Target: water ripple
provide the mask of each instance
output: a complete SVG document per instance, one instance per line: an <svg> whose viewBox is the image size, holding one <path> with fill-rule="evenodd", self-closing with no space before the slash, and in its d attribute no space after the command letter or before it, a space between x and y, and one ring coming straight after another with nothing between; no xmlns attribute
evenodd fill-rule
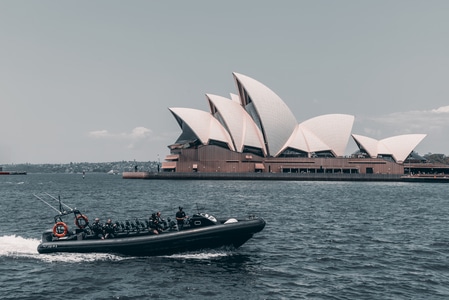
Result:
<svg viewBox="0 0 449 300"><path fill-rule="evenodd" d="M430 184L335 182L165 181L123 180L116 176L88 174L84 180L79 175L43 174L30 174L25 177L0 179L2 194L0 205L0 281L3 285L0 294L1 299L47 299L60 297L61 288L69 295L81 299L161 299L185 297L215 299L447 299L449 295L449 230L447 225L449 185ZM153 211L160 210L165 217L173 217L177 206L182 205L189 215L203 206L209 213L219 216L240 216L255 214L262 216L267 222L266 229L236 251L208 251L167 256L143 258L93 254L38 255L36 249L42 230L52 226L53 211L31 195L44 192L60 194L65 203L80 209L91 218L98 216L105 219L147 218Z"/></svg>

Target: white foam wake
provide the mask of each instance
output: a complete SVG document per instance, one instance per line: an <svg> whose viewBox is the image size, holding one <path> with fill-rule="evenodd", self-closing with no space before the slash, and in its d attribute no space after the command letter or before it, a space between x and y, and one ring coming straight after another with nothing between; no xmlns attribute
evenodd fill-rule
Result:
<svg viewBox="0 0 449 300"><path fill-rule="evenodd" d="M20 236L12 235L7 235L3 236L0 236L0 257L27 258L36 259L47 262L60 262L73 263L99 261L105 260L112 261L117 261L129 259L133 259L133 257L123 257L105 253L65 253L43 254L39 254L37 250L40 240L31 238L24 238ZM165 257L181 259L205 260L229 256L233 252L223 251L212 251L208 252L194 252L170 255Z"/></svg>
<svg viewBox="0 0 449 300"><path fill-rule="evenodd" d="M0 236L0 256L32 256L38 254L37 247L40 241L36 239L27 239L19 236L13 235L7 235L5 236Z"/></svg>
<svg viewBox="0 0 449 300"><path fill-rule="evenodd" d="M0 256L4 256L16 258L33 258L48 262L61 262L74 263L95 261L102 260L123 260L127 258L110 254L92 253L87 254L73 253L39 254L37 250L40 240L36 239L26 238L14 235L7 235L5 236L0 236Z"/></svg>
<svg viewBox="0 0 449 300"><path fill-rule="evenodd" d="M225 251L221 252L217 251L213 251L209 252L205 252L189 253L185 253L175 254L165 257L172 258L188 259L199 260L207 260L217 258L226 257L232 255L232 253L230 252Z"/></svg>

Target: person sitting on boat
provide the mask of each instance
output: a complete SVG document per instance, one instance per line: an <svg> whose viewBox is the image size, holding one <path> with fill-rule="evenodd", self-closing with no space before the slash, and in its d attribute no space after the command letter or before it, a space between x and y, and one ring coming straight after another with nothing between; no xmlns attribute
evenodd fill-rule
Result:
<svg viewBox="0 0 449 300"><path fill-rule="evenodd" d="M156 214L156 217L158 221L158 223L163 231L164 230L168 227L168 226L167 222L161 217L161 213L159 210Z"/></svg>
<svg viewBox="0 0 449 300"><path fill-rule="evenodd" d="M153 213L150 218L149 226L150 228L150 232L154 234L158 234L162 231L161 228L161 227L158 221L157 215L154 213Z"/></svg>
<svg viewBox="0 0 449 300"><path fill-rule="evenodd" d="M104 230L103 226L100 222L100 220L99 218L95 218L95 220L92 226L91 227L92 233L93 231L94 236L100 239L104 239Z"/></svg>
<svg viewBox="0 0 449 300"><path fill-rule="evenodd" d="M177 222L178 230L182 230L184 226L185 221L187 218L187 216L185 212L183 211L183 207L179 206L179 210L176 214L176 218Z"/></svg>
<svg viewBox="0 0 449 300"><path fill-rule="evenodd" d="M115 236L116 228L117 225L112 223L112 220L110 219L108 219L104 226L104 228L105 236L104 234L105 239L112 238L116 237Z"/></svg>

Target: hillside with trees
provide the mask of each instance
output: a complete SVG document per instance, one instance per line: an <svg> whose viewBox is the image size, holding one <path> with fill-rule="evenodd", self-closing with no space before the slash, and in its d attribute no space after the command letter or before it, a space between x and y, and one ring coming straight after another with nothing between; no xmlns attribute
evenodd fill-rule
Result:
<svg viewBox="0 0 449 300"><path fill-rule="evenodd" d="M71 162L67 164L31 164L27 163L21 164L8 164L2 165L3 171L12 171L32 173L107 173L111 171L115 173L119 173L133 171L143 171L158 172L158 162L153 162L121 161L119 162L92 163L84 162L77 163Z"/></svg>

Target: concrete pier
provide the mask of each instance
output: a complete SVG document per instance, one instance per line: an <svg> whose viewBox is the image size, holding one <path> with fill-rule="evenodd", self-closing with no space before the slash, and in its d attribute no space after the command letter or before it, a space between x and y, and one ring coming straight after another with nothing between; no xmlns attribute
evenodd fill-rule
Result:
<svg viewBox="0 0 449 300"><path fill-rule="evenodd" d="M402 181L401 175L389 174L342 174L320 173L218 173L194 172L190 173L176 172L162 172L158 173L154 172L123 172L123 179L137 179L170 180L263 180L298 181Z"/></svg>
<svg viewBox="0 0 449 300"><path fill-rule="evenodd" d="M269 180L273 181L277 180L282 181L372 181L395 182L442 182L449 183L449 176L437 175L427 176L423 175L407 176L395 174L349 174L341 173L337 174L333 173L218 173L194 172L190 173L164 172L123 172L123 179L142 179L165 180Z"/></svg>
<svg viewBox="0 0 449 300"><path fill-rule="evenodd" d="M123 172L122 174L122 178L127 179L150 179L149 172Z"/></svg>

